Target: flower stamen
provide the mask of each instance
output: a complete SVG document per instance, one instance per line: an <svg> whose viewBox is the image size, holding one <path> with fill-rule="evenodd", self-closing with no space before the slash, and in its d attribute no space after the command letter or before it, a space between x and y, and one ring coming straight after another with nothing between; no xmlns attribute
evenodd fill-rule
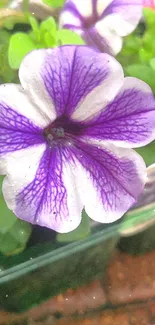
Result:
<svg viewBox="0 0 155 325"><path fill-rule="evenodd" d="M45 129L44 134L45 137L47 141L50 146L56 144L57 142L65 137L65 132L63 128L61 127L55 127L51 128L49 127Z"/></svg>
<svg viewBox="0 0 155 325"><path fill-rule="evenodd" d="M60 138L64 137L65 135L64 129L61 127L57 127L59 128L53 128L51 131L51 135L52 133L53 137Z"/></svg>

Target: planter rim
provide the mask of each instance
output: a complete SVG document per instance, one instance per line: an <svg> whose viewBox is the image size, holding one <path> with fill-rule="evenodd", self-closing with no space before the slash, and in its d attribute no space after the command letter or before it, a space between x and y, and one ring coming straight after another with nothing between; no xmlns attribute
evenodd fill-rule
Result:
<svg viewBox="0 0 155 325"><path fill-rule="evenodd" d="M9 257L9 261L7 256L1 257L2 265L2 271L0 268L0 284L6 283L9 280L13 280L39 268L43 267L47 265L55 262L78 252L83 251L88 248L115 237L129 237L134 234L140 232L144 230L148 227L155 223L155 198L153 194L152 202L142 202L145 203L143 206L138 204L133 208L126 213L125 216L114 223L110 224L106 224L96 223L92 222L92 233L87 237L78 241L72 242L64 245L56 244L49 242L45 244L33 246L22 253L16 256ZM148 195L153 192L154 193L154 187L149 187L155 184L155 164L154 164L148 168L147 171L148 178L146 186L145 191ZM3 270L3 262L7 264L6 269ZM145 200L145 194L144 197Z"/></svg>
<svg viewBox="0 0 155 325"><path fill-rule="evenodd" d="M105 227L101 224L97 224L98 226L93 228L94 233L85 238L81 240L66 244L64 246L58 247L53 248L53 243L47 243L42 245L38 245L28 249L28 250L16 256L9 257L10 261L16 259L20 259L20 256L26 255L26 259L22 262L20 262L3 270L0 270L0 284L2 284L20 277L30 272L47 265L55 262L78 252L83 251L86 249L109 239L113 239L115 237L128 237L132 235L132 230L137 228L142 224L151 224L155 222L155 204L152 208L148 209L144 209L143 215L140 213L141 209L137 209L129 211L124 217L113 224L107 224L105 229L100 227ZM36 256L32 257L34 255L34 251L38 251L40 246L49 251L43 251L40 256ZM129 216L133 215L130 220ZM8 259L4 256L4 260ZM132 218L132 224L130 223Z"/></svg>
<svg viewBox="0 0 155 325"><path fill-rule="evenodd" d="M4 270L0 270L0 284L5 283L9 280L13 280L39 268L55 262L71 255L84 250L95 245L112 238L116 237L127 236L125 237L131 236L131 223L130 219L126 221L123 217L124 220L120 219L117 223L108 225L106 229L101 229L101 224L99 224L99 227L96 227L96 231L87 237L79 241L72 242L60 247L56 247L53 250L53 244L49 243L44 245L38 245L31 248L27 251L27 256L26 260L8 268ZM143 221L144 224L148 223L155 222L155 218L152 217L155 215L155 206L150 210L150 214L149 218L145 210L145 216L136 216L136 212L141 209L136 209L132 211L133 216L134 214L133 220L132 227L136 229ZM44 247L48 246L48 252L43 252L41 256L31 257L33 250L37 250L40 246ZM15 257L10 257L10 259L19 258L19 254ZM50 246L52 250L49 251ZM129 211L129 216L131 213ZM20 254L24 254L24 252Z"/></svg>
<svg viewBox="0 0 155 325"><path fill-rule="evenodd" d="M97 232L92 234L86 238L79 241L74 242L67 244L62 247L60 247L56 248L49 252L49 251L44 253L40 256L35 257L31 257L31 253L32 249L36 249L40 246L44 246L43 245L34 246L31 250L31 248L27 252L29 256L26 261L20 263L9 268L4 270L0 270L0 284L5 283L9 280L13 280L22 276L31 271L34 271L39 268L47 265L68 256L78 252L86 249L100 243L104 240L104 241L108 239L112 238L116 236L120 237L119 231L119 225L117 224L115 225L110 225L107 229L103 229L98 231ZM52 244L51 244L51 250L52 248Z"/></svg>

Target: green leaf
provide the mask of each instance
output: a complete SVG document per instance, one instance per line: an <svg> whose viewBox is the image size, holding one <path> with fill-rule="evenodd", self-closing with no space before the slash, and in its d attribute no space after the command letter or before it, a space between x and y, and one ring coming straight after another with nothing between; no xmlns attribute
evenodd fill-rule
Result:
<svg viewBox="0 0 155 325"><path fill-rule="evenodd" d="M155 70L155 57L151 59L150 62L149 62L152 69Z"/></svg>
<svg viewBox="0 0 155 325"><path fill-rule="evenodd" d="M61 29L57 31L57 41L58 45L73 44L80 45L84 45L85 43L81 37L81 36L70 30L65 29Z"/></svg>
<svg viewBox="0 0 155 325"><path fill-rule="evenodd" d="M0 32L0 47L4 45L4 44L8 44L10 38L10 34L6 31L2 29Z"/></svg>
<svg viewBox="0 0 155 325"><path fill-rule="evenodd" d="M140 48L138 47L141 46L141 42L142 42L140 37L135 36L133 34L129 35L129 36L125 38L124 43L124 45L122 51L122 52L126 51L124 52L128 54L133 52L135 52L133 53L138 52L136 51Z"/></svg>
<svg viewBox="0 0 155 325"><path fill-rule="evenodd" d="M4 254L11 255L21 251L24 249L27 242L31 234L32 228L30 224L19 219L14 215L12 211L8 209L2 194L2 186L3 178L5 177L0 176L0 251Z"/></svg>
<svg viewBox="0 0 155 325"><path fill-rule="evenodd" d="M153 91L155 92L155 71L150 67L146 65L138 64L133 64L135 65L131 65L126 68L126 71L128 75L138 78L149 84Z"/></svg>
<svg viewBox="0 0 155 325"><path fill-rule="evenodd" d="M144 10L145 18L145 25L143 21L141 22L133 33L125 38L124 40L124 44L122 50L117 57L118 60L122 65L127 72L127 70L129 65L135 65L139 64L150 65L150 61L154 56L155 58L155 40L154 36L155 30L155 11L153 12L150 8L149 10L148 8ZM138 77L139 73L136 72L136 76ZM143 76L142 78L140 77L143 81ZM145 70L148 68L144 68ZM147 70L146 73L148 75ZM134 69L135 71L135 66ZM143 69L142 67L141 70ZM141 76L141 71L140 74Z"/></svg>
<svg viewBox="0 0 155 325"><path fill-rule="evenodd" d="M40 27L40 39L42 44L44 44L44 47L52 47L56 46L56 38L57 26L55 21L53 17L50 17L45 20L41 22Z"/></svg>
<svg viewBox="0 0 155 325"><path fill-rule="evenodd" d="M13 251L14 253L18 248L18 243L16 239L12 238L12 236L8 233L2 236L0 234L0 252L5 255L13 255Z"/></svg>
<svg viewBox="0 0 155 325"><path fill-rule="evenodd" d="M21 220L17 219L16 218L16 222L13 225L9 230L8 232L2 235L1 233L0 236L0 252L4 254L5 255L14 255L19 253L23 251L31 234L32 230L32 229L31 225Z"/></svg>
<svg viewBox="0 0 155 325"><path fill-rule="evenodd" d="M8 49L10 37L10 33L2 29L1 31L0 29L0 81L1 83L12 82L16 81L16 72L11 69L8 62Z"/></svg>
<svg viewBox="0 0 155 325"><path fill-rule="evenodd" d="M22 33L17 33L11 36L10 40L8 54L9 63L11 68L14 69L18 69L22 61L26 54L33 50L37 48L36 44L33 41L30 37L29 35Z"/></svg>
<svg viewBox="0 0 155 325"><path fill-rule="evenodd" d="M55 35L57 30L57 26L55 21L53 17L50 17L45 20L41 22L40 27L40 32L43 33L47 31L51 32L51 35L55 36L53 35Z"/></svg>
<svg viewBox="0 0 155 325"><path fill-rule="evenodd" d="M10 230L9 233L11 234L12 238L16 239L16 242L17 240L19 244L23 246L26 243L30 236L32 231L32 226L28 223L22 220L18 219L17 220L16 222Z"/></svg>
<svg viewBox="0 0 155 325"><path fill-rule="evenodd" d="M2 8L9 4L9 0L0 0L0 8Z"/></svg>
<svg viewBox="0 0 155 325"><path fill-rule="evenodd" d="M149 62L152 57L152 51L147 50L143 48L140 48L139 52L139 56L140 60L142 63L146 63Z"/></svg>
<svg viewBox="0 0 155 325"><path fill-rule="evenodd" d="M5 201L2 194L2 185L4 177L2 176L0 176L0 237L2 233L3 234L4 234L10 230L14 223L15 223L17 219L15 215L14 215L12 211L7 208Z"/></svg>
<svg viewBox="0 0 155 325"><path fill-rule="evenodd" d="M143 11L144 16L146 23L146 25L150 28L152 28L152 26L154 30L155 24L155 11L153 11L153 10L149 8L145 8Z"/></svg>
<svg viewBox="0 0 155 325"><path fill-rule="evenodd" d="M35 39L38 43L40 40L40 30L38 22L35 17L31 16L29 16L29 21L32 28L33 34L35 38Z"/></svg>
<svg viewBox="0 0 155 325"><path fill-rule="evenodd" d="M57 241L62 243L69 242L77 241L82 239L86 237L90 234L91 230L90 225L90 219L84 210L82 214L82 219L81 223L78 228L71 232L63 234L58 234L56 240L57 238Z"/></svg>
<svg viewBox="0 0 155 325"><path fill-rule="evenodd" d="M144 34L142 40L142 47L143 47L147 50L152 50L152 44L154 41L154 33L153 33L149 30L147 30Z"/></svg>
<svg viewBox="0 0 155 325"><path fill-rule="evenodd" d="M125 67L131 64L134 64L139 62L139 48L141 48L142 39L139 37L135 36L132 34L125 38L124 43L124 45L121 52L117 55L116 59L121 63L123 67Z"/></svg>
<svg viewBox="0 0 155 325"><path fill-rule="evenodd" d="M56 46L56 41L54 37L52 37L51 33L47 32L44 34L44 39L45 47L49 48L52 47Z"/></svg>
<svg viewBox="0 0 155 325"><path fill-rule="evenodd" d="M136 150L143 158L147 166L149 166L154 163L155 163L155 141L153 141L153 142L149 144L146 146L136 149Z"/></svg>
<svg viewBox="0 0 155 325"><path fill-rule="evenodd" d="M63 6L65 1L66 0L43 0L43 2L49 6L50 6L54 8L58 8Z"/></svg>
<svg viewBox="0 0 155 325"><path fill-rule="evenodd" d="M11 210L8 209L5 202L3 197L1 193L0 198L0 237L2 233L3 234L4 234L9 231L9 230L13 225L16 221L17 219L16 217Z"/></svg>

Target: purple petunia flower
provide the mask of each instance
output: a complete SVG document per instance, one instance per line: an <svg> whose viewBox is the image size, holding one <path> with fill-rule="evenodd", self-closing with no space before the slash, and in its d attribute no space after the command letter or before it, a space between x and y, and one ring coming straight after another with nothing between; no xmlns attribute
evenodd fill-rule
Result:
<svg viewBox="0 0 155 325"><path fill-rule="evenodd" d="M143 0L143 5L144 7L148 7L149 9L149 7L153 9L155 9L155 0Z"/></svg>
<svg viewBox="0 0 155 325"><path fill-rule="evenodd" d="M147 84L135 78L124 78L121 66L115 59L107 54L103 54L85 46L65 46L53 49L33 51L24 58L19 71L21 86L16 84L6 84L0 86L0 172L7 175L3 182L3 194L8 206L18 217L31 223L49 227L59 232L68 232L76 228L81 220L81 213L84 207L90 217L98 222L109 223L118 219L134 204L143 189L146 179L146 168L142 158L130 148L145 145L155 138L155 100L150 88Z"/></svg>
<svg viewBox="0 0 155 325"><path fill-rule="evenodd" d="M81 35L87 44L94 47L99 49L102 52L106 52L110 54L115 55L119 53L122 47L122 37L126 36L134 31L139 22L142 15L142 0L67 0L64 7L60 17L60 26L64 28L68 28L72 30Z"/></svg>

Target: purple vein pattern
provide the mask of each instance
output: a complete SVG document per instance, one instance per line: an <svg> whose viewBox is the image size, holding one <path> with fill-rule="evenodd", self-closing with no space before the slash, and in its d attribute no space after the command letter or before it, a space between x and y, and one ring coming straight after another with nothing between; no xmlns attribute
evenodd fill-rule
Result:
<svg viewBox="0 0 155 325"><path fill-rule="evenodd" d="M146 180L146 167L143 160L132 148L143 146L154 140L155 136L155 101L150 86L135 78L124 78L122 68L118 62L112 57L85 46L64 46L54 49L32 51L22 62L19 73L22 86L9 84L0 86L0 172L6 176L3 182L3 192L7 205L18 217L31 223L45 226L60 232L68 232L74 229L81 223L81 212L84 208L90 217L98 222L107 223L117 220L136 202L144 187Z"/></svg>
<svg viewBox="0 0 155 325"><path fill-rule="evenodd" d="M60 19L60 26L64 28L70 29L81 35L86 43L86 44L98 49L102 52L106 52L110 54L115 55L119 53L122 47L122 37L126 36L131 33L135 29L139 22L142 15L142 5L143 0L84 0L67 0L65 3L64 8L61 14Z"/></svg>

